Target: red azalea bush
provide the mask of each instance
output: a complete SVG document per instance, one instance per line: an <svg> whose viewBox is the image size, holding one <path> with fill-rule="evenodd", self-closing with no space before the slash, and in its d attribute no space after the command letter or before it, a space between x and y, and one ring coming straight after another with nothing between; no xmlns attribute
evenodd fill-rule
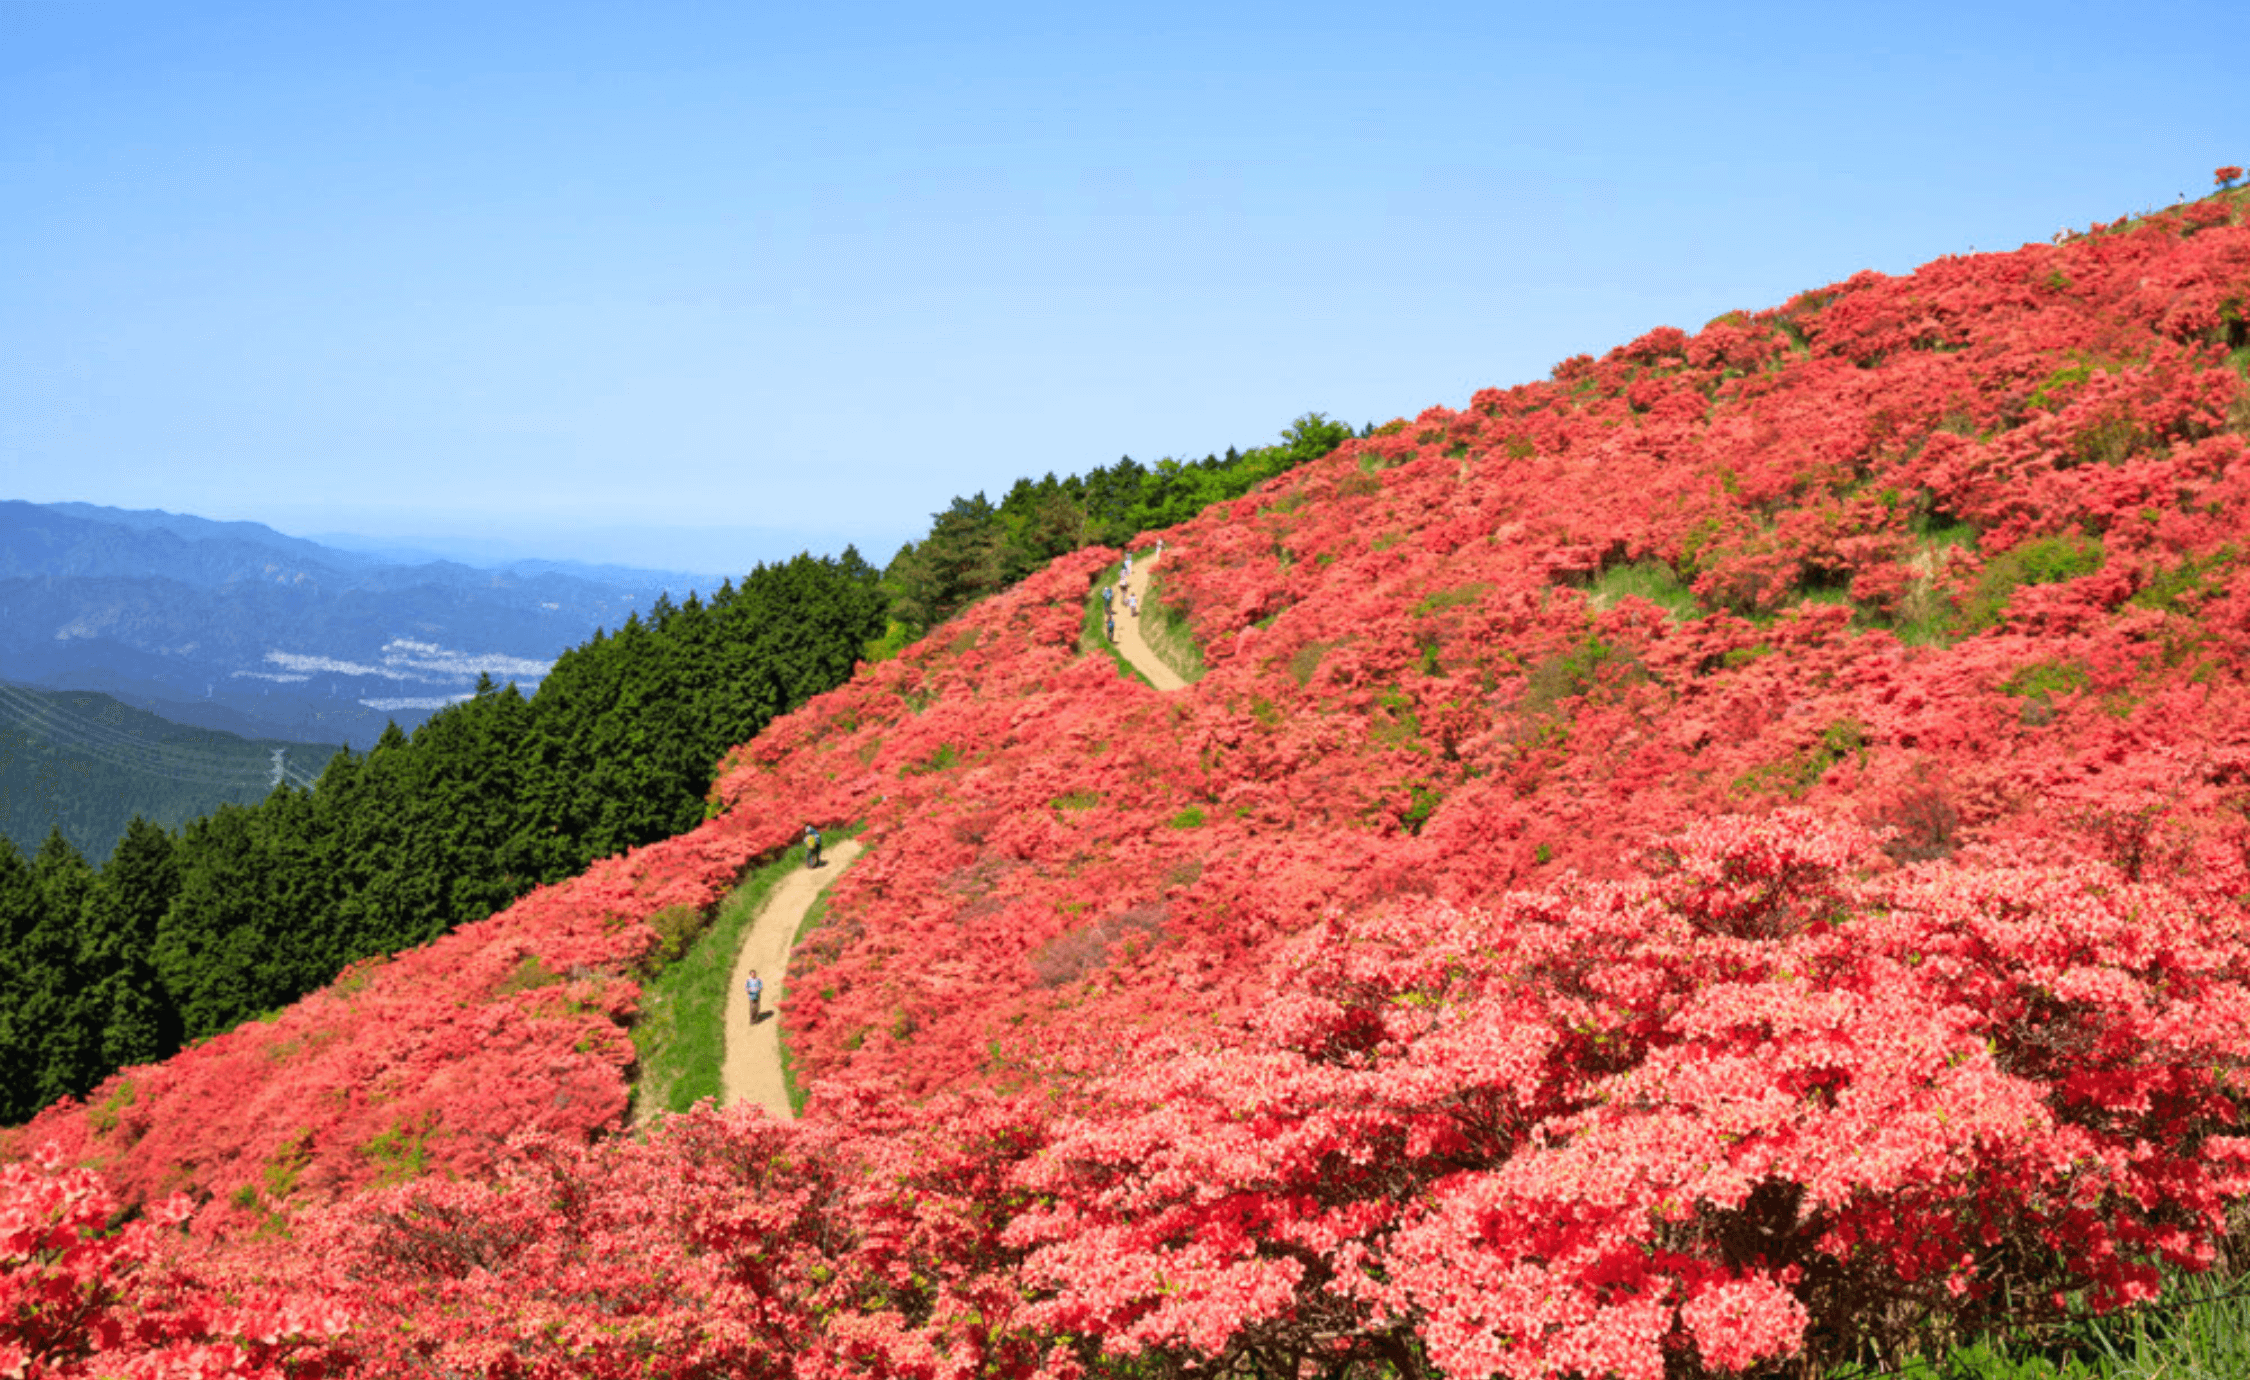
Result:
<svg viewBox="0 0 2250 1380"><path fill-rule="evenodd" d="M336 1370L333 1341L350 1327L350 1314L319 1294L225 1287L185 1256L177 1228L194 1210L177 1195L119 1231L107 1229L117 1204L97 1175L83 1169L65 1169L51 1145L29 1159L0 1166L0 1375L30 1380L106 1376L217 1380L221 1377L318 1377Z"/></svg>
<svg viewBox="0 0 2250 1380"><path fill-rule="evenodd" d="M426 1177L298 1213L285 1240L230 1251L227 1281L242 1296L325 1300L302 1317L212 1313L153 1290L111 1297L101 1349L131 1371L196 1327L248 1333L307 1373L643 1376L1081 1376L1117 1358L1148 1357L1160 1372L1288 1374L1353 1360L1455 1376L1735 1374L1801 1355L1823 1363L1926 1339L1930 1329L2052 1318L2074 1291L2101 1309L2150 1295L2158 1262L2200 1267L2250 1171L2230 1081L2250 1054L2250 959L2240 904L2212 890L2128 882L2113 867L1892 869L1873 836L1801 813L1704 823L1656 849L1646 878L1511 892L1481 911L1421 899L1318 925L1280 948L1255 1008L1209 1029L1120 1042L1111 1030L1083 1029L1041 1090L906 1102L844 1093L806 1123L706 1109L598 1144L543 1132L514 1137L476 1179ZM134 1228L82 1256L78 1276L117 1278L149 1239Z"/></svg>
<svg viewBox="0 0 2250 1380"><path fill-rule="evenodd" d="M645 1136L589 1144L540 1132L515 1138L481 1181L418 1180L304 1214L295 1249L258 1258L266 1285L349 1297L359 1323L343 1343L355 1374L556 1375L610 1377L1031 1375L1068 1347L1014 1322L1021 1295L1012 1252L997 1240L1012 1200L1005 1173L1032 1148L1035 1122L982 1100L943 1100L915 1109L851 1103L848 1117L785 1126L749 1109L699 1110L660 1122Z"/></svg>
<svg viewBox="0 0 2250 1380"><path fill-rule="evenodd" d="M1276 1375L1353 1359L1465 1377L1733 1373L1804 1352L1832 1364L1874 1342L1891 1362L1936 1319L1967 1327L2055 1317L2077 1290L2098 1310L2155 1295L2158 1264L2205 1266L2228 1199L2250 1189L2250 1152L2230 1080L2250 1053L2250 954L2241 907L2219 895L2125 883L2108 867L1855 874L1881 857L1867 837L1799 814L1701 825L1664 848L1655 879L1511 894L1486 913L1426 902L1362 925L1325 924L1288 947L1262 1008L1217 1048L1186 1037L1141 1051L1102 1090L1101 1111L1062 1125L1025 1177L1040 1199L1009 1230L1047 1296L1027 1311L1043 1326L1220 1370L1245 1359Z"/></svg>

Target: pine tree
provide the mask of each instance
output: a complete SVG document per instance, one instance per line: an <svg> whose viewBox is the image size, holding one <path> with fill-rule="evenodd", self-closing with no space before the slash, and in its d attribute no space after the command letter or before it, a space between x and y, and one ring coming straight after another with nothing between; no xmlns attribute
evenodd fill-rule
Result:
<svg viewBox="0 0 2250 1380"><path fill-rule="evenodd" d="M2 904L30 910L30 924L22 926L9 958L7 1008L12 1018L10 1037L7 1119L12 1119L89 1085L99 1064L99 1029L87 1026L79 997L85 986L80 957L80 917L97 879L93 870L58 828L51 831L29 865L30 895L14 895ZM12 915L10 929L16 931L22 920Z"/></svg>
<svg viewBox="0 0 2250 1380"><path fill-rule="evenodd" d="M31 866L12 842L0 835L0 1125L22 1121L42 1104L36 1091L36 1073L44 1048L33 1012L32 970L25 961L25 945L40 921L43 906Z"/></svg>
<svg viewBox="0 0 2250 1380"><path fill-rule="evenodd" d="M179 884L175 839L163 828L135 815L113 851L87 901L80 925L80 963L89 985L81 998L80 1024L98 1033L99 1058L87 1082L71 1091L82 1094L111 1069L166 1058L179 1046L179 1019L158 977L153 959L160 923Z"/></svg>

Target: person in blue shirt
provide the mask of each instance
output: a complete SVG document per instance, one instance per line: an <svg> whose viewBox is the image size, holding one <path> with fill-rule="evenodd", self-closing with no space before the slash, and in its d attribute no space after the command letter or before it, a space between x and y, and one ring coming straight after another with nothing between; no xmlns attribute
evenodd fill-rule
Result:
<svg viewBox="0 0 2250 1380"><path fill-rule="evenodd" d="M748 1001L750 1023L754 1025L759 1021L763 987L762 980L754 971L745 981L745 990Z"/></svg>

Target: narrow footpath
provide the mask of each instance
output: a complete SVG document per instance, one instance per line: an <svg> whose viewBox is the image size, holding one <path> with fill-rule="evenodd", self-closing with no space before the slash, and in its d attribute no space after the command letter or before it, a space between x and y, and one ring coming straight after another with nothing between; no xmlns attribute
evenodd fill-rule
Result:
<svg viewBox="0 0 2250 1380"><path fill-rule="evenodd" d="M1142 636L1138 618L1127 611L1130 605L1120 604L1116 612L1117 635L1116 644L1120 652L1160 691L1170 692L1185 689L1187 682L1158 657ZM1144 558L1137 555L1127 590L1138 597L1145 608L1149 603L1148 584L1157 558L1151 555Z"/></svg>
<svg viewBox="0 0 2250 1380"><path fill-rule="evenodd" d="M778 885L760 911L736 959L727 994L722 1092L723 1105L752 1101L780 1120L794 1120L781 1070L778 1015L788 964L796 935L808 909L827 886L861 851L861 844L850 839L825 850L824 865L819 869L798 868ZM751 1026L743 984L754 970L763 981L762 1015L755 1027Z"/></svg>

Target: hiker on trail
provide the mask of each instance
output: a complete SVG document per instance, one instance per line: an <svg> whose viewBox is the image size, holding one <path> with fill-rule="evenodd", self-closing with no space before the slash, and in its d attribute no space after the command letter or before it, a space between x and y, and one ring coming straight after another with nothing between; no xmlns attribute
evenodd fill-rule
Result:
<svg viewBox="0 0 2250 1380"><path fill-rule="evenodd" d="M1104 602L1106 611L1113 599L1114 591L1111 587L1105 586L1101 590L1101 596Z"/></svg>
<svg viewBox="0 0 2250 1380"><path fill-rule="evenodd" d="M1107 636L1113 643L1116 638L1116 627L1114 613L1107 614L1105 622Z"/></svg>
<svg viewBox="0 0 2250 1380"><path fill-rule="evenodd" d="M754 972L749 975L745 983L745 990L748 1002L750 1024L754 1025L759 1021L763 988L762 979Z"/></svg>
<svg viewBox="0 0 2250 1380"><path fill-rule="evenodd" d="M1160 538L1156 545L1155 552L1155 557L1160 559L1163 554L1165 547L1165 543L1164 539Z"/></svg>
<svg viewBox="0 0 2250 1380"><path fill-rule="evenodd" d="M1131 616L1137 619L1139 610L1139 601L1137 593L1129 595L1129 608Z"/></svg>
<svg viewBox="0 0 2250 1380"><path fill-rule="evenodd" d="M1129 551L1123 557L1123 579L1129 580L1132 572L1133 554Z"/></svg>
<svg viewBox="0 0 2250 1380"><path fill-rule="evenodd" d="M808 868L818 868L822 866L821 857L821 836L815 827L807 823L804 840L806 851Z"/></svg>

